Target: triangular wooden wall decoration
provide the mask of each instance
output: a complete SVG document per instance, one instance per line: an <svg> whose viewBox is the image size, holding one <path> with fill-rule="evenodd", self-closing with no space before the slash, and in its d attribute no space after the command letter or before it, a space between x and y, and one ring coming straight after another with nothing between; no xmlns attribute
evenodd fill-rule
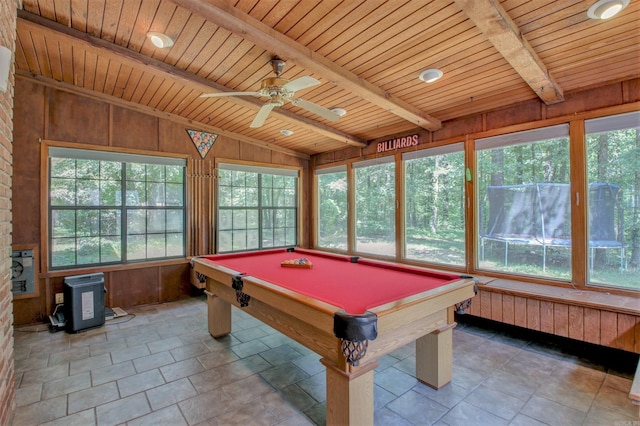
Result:
<svg viewBox="0 0 640 426"><path fill-rule="evenodd" d="M190 137L201 156L203 160L215 142L218 136L217 134L199 131L192 130L186 129Z"/></svg>

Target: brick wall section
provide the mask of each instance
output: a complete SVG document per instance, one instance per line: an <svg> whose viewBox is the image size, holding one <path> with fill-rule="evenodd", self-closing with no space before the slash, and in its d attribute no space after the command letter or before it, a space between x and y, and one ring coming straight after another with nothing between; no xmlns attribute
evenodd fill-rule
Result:
<svg viewBox="0 0 640 426"><path fill-rule="evenodd" d="M11 196L12 158L14 77L15 68L12 60L8 89L5 93L0 92L0 425L10 424L12 419L15 405L15 382L13 344L13 309L10 277L12 234ZM16 31L16 16L21 0L0 0L0 45L5 46L15 53Z"/></svg>

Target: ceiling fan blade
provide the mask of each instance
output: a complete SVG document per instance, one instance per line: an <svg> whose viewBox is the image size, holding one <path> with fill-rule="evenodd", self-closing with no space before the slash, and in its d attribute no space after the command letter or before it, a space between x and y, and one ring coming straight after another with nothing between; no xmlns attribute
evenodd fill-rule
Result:
<svg viewBox="0 0 640 426"><path fill-rule="evenodd" d="M262 95L258 92L221 92L217 93L213 93L203 94L199 96L202 98L216 97L235 96L258 96Z"/></svg>
<svg viewBox="0 0 640 426"><path fill-rule="evenodd" d="M266 119L275 106L274 104L268 103L263 105L258 112L254 118L250 126L252 128L257 128L261 127L264 123Z"/></svg>
<svg viewBox="0 0 640 426"><path fill-rule="evenodd" d="M284 89L291 92L295 92L301 90L320 84L318 80L310 76L303 76L287 83L283 87Z"/></svg>
<svg viewBox="0 0 640 426"><path fill-rule="evenodd" d="M290 101L293 105L307 110L321 117L333 122L337 121L340 117L339 115L328 109L314 103L307 101L303 99L297 98Z"/></svg>

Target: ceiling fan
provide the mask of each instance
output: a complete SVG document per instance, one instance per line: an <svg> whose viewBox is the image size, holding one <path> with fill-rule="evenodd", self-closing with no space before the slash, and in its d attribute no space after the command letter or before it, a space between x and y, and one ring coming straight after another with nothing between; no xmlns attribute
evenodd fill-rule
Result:
<svg viewBox="0 0 640 426"><path fill-rule="evenodd" d="M285 66L285 61L278 58L273 58L270 62L277 77L272 77L262 80L260 90L256 92L225 92L204 94L200 97L246 96L259 96L270 97L270 101L262 106L254 118L250 126L252 128L257 128L261 127L272 110L276 107L280 107L289 102L293 105L307 110L321 117L334 122L338 120L340 116L332 111L319 105L303 99L293 97L296 92L320 84L318 80L310 76L303 76L291 81L280 77Z"/></svg>

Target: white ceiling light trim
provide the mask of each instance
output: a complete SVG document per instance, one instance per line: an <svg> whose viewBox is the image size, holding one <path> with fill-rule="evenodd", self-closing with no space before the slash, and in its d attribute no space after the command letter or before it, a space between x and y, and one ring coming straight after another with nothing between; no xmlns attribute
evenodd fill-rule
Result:
<svg viewBox="0 0 640 426"><path fill-rule="evenodd" d="M162 33L156 32L147 32L147 36L154 45L158 48L164 48L171 47L174 43L173 39L166 35Z"/></svg>
<svg viewBox="0 0 640 426"><path fill-rule="evenodd" d="M589 8L587 12L588 17L592 19L608 19L614 16L628 6L630 0L599 0Z"/></svg>

